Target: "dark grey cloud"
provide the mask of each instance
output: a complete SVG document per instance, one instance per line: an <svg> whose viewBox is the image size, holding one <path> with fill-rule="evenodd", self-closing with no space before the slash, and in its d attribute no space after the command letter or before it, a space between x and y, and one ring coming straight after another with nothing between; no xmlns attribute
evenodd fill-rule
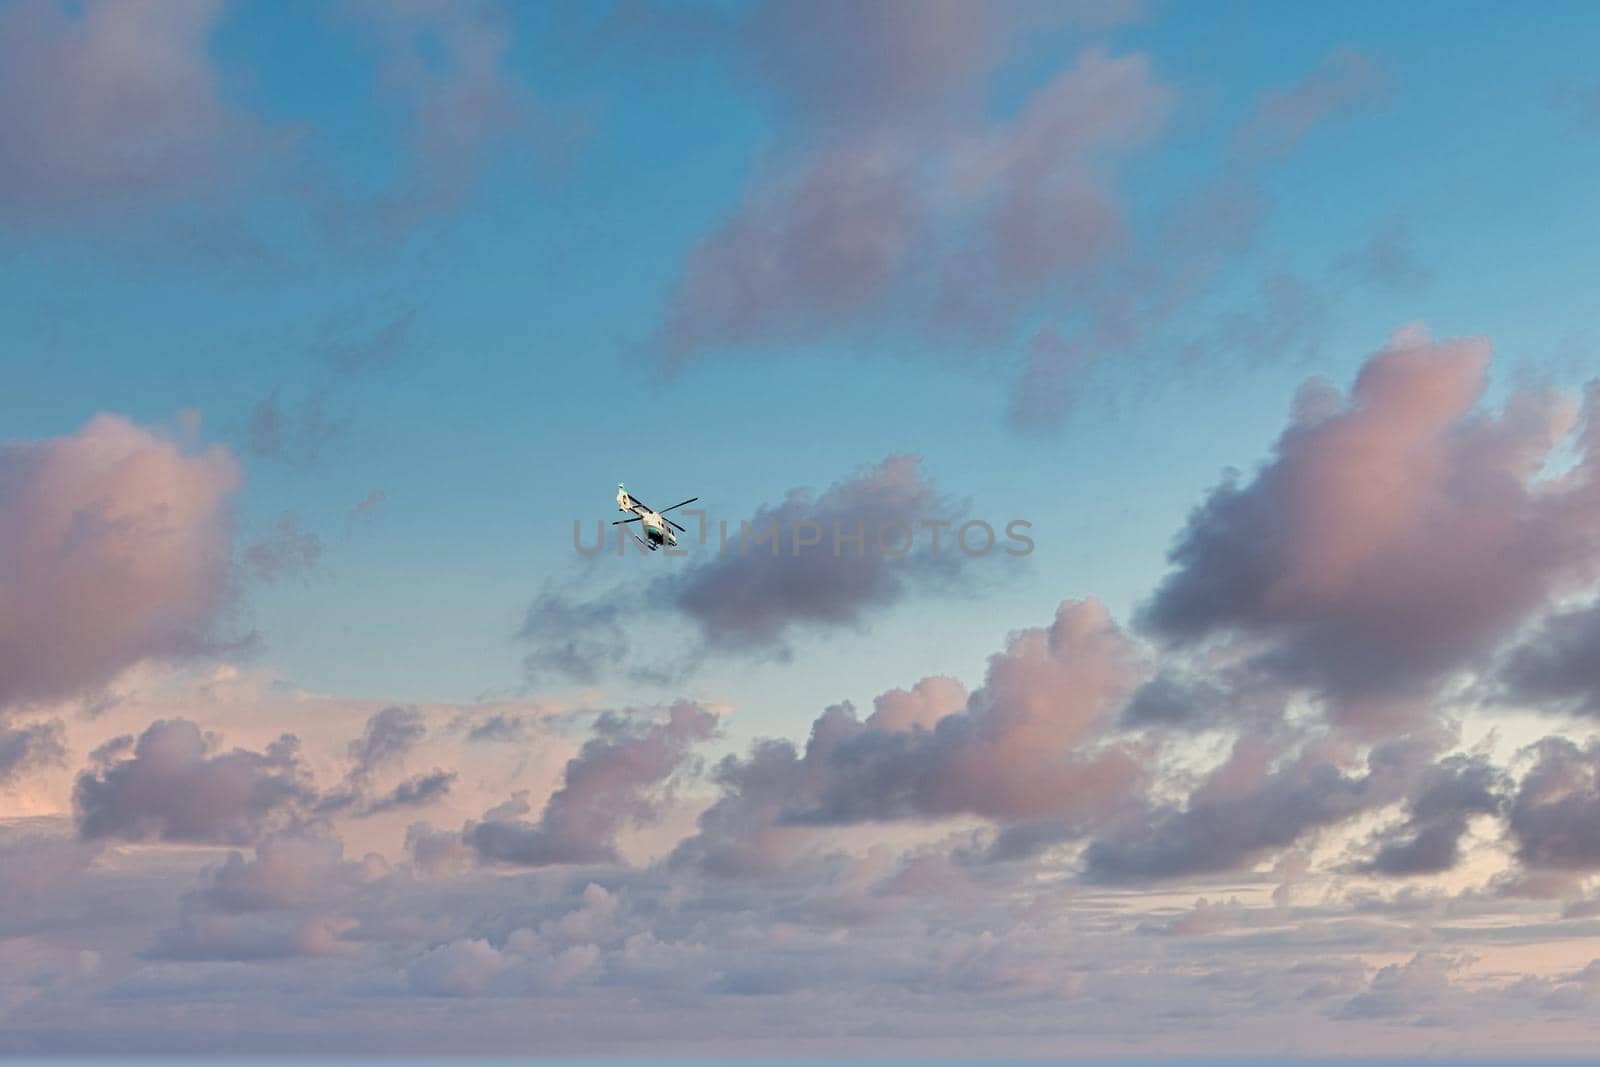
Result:
<svg viewBox="0 0 1600 1067"><path fill-rule="evenodd" d="M1520 861L1530 869L1585 870L1600 868L1600 741L1581 747L1575 742L1564 737L1547 737L1530 748L1536 760L1519 784L1508 808L1509 830Z"/></svg>
<svg viewBox="0 0 1600 1067"><path fill-rule="evenodd" d="M1453 869L1461 858L1461 844L1472 816L1499 814L1505 799L1506 775L1484 756L1455 755L1440 762L1423 777L1407 804L1407 816L1404 824L1376 840L1376 853L1361 868L1371 873L1392 876L1411 876L1436 874Z"/></svg>
<svg viewBox="0 0 1600 1067"><path fill-rule="evenodd" d="M386 792L369 800L359 811L364 815L373 815L431 805L447 796L459 776L458 772L435 769L431 772L407 778Z"/></svg>
<svg viewBox="0 0 1600 1067"><path fill-rule="evenodd" d="M395 705L384 708L370 716L360 737L350 742L346 750L351 764L341 784L320 799L317 808L318 814L329 815L343 813L363 817L409 808L425 806L445 797L458 777L457 772L436 769L429 773L412 776L385 790L378 788L375 780L381 771L400 763L428 735L425 717L419 709Z"/></svg>
<svg viewBox="0 0 1600 1067"><path fill-rule="evenodd" d="M78 774L74 791L78 830L85 839L112 838L130 841L155 840L204 844L245 844L272 830L301 820L317 798L294 735L284 735L260 753L240 748L217 752L216 741L187 719L158 720L146 729L129 751L124 745L102 750L97 766Z"/></svg>
<svg viewBox="0 0 1600 1067"><path fill-rule="evenodd" d="M1230 757L1208 775L1181 806L1158 806L1094 839L1083 853L1085 876L1093 882L1133 882L1244 870L1275 850L1291 846L1307 834L1343 823L1355 816L1401 799L1419 772L1419 757L1427 753L1427 745L1409 740L1374 747L1359 770L1352 770L1314 744L1295 752L1281 754L1271 742L1248 735L1237 742Z"/></svg>
<svg viewBox="0 0 1600 1067"><path fill-rule="evenodd" d="M717 716L692 703L682 702L670 706L664 720L613 712L604 712L595 724L595 734L566 766L561 787L549 797L537 822L521 818L532 811L525 797L491 811L464 828L462 836L483 861L525 866L616 862L616 834L627 826L653 821L659 815L663 789L689 765L696 745L709 739L716 730Z"/></svg>
<svg viewBox="0 0 1600 1067"><path fill-rule="evenodd" d="M1600 717L1600 602L1593 602L1578 609L1554 613L1543 620L1532 634L1508 653L1498 675L1499 698L1509 702L1589 717Z"/></svg>
<svg viewBox="0 0 1600 1067"><path fill-rule="evenodd" d="M351 742L347 752L353 764L352 773L364 776L383 766L401 759L426 737L427 730L424 715L416 707L390 706L380 710L369 718L361 737Z"/></svg>
<svg viewBox="0 0 1600 1067"><path fill-rule="evenodd" d="M524 662L534 681L556 676L586 683L598 681L609 670L662 682L668 672L639 660L631 623L640 616L627 605L639 601L683 616L700 641L674 661L679 674L707 655L786 655L791 639L803 634L864 627L876 613L917 596L956 589L981 561L980 546L993 555L1020 550L1003 529L992 528L995 545L987 547L981 529L967 530L968 552L957 542L965 508L942 494L913 455L894 455L851 474L821 492L791 488L780 504L760 506L749 518L727 526L725 549L715 528L708 533L709 544L695 549L701 556L626 594L578 595L548 587L529 605L519 636L532 646Z"/></svg>
<svg viewBox="0 0 1600 1067"><path fill-rule="evenodd" d="M662 583L669 602L697 624L708 645L719 650L772 649L798 628L856 626L872 611L955 580L970 560L954 543L954 524L945 528L939 552L934 554L928 522L960 520L960 505L941 496L923 472L918 456L896 454L817 493L792 489L780 505L759 507L746 524L753 534L776 529L788 544L778 544L775 551L755 544L691 567ZM879 550L879 537L890 550L916 536L916 544L902 556ZM849 538L859 534L868 539L860 552ZM818 543L795 550L795 541L813 537Z"/></svg>

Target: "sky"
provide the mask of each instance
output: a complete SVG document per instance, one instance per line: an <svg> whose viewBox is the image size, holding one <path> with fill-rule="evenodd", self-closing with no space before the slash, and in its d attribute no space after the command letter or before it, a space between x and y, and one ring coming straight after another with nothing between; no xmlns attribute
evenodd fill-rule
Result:
<svg viewBox="0 0 1600 1067"><path fill-rule="evenodd" d="M1600 967L1600 326L1592 298L1600 239L1600 14L1588 3L837 2L500 4L435 0L0 0L0 1053L21 1054L365 1052L642 1057L1570 1056L1593 1048ZM617 482L657 507L685 500L681 552L639 552L615 525Z"/></svg>

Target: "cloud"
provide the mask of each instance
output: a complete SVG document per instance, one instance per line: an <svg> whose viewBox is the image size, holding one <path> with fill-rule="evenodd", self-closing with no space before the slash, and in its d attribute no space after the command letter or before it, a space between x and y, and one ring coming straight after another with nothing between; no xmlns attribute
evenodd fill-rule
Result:
<svg viewBox="0 0 1600 1067"><path fill-rule="evenodd" d="M414 707L390 706L382 709L370 717L361 737L350 743L348 753L353 765L351 775L364 778L384 765L400 760L427 735L424 715Z"/></svg>
<svg viewBox="0 0 1600 1067"><path fill-rule="evenodd" d="M550 796L537 823L520 818L531 811L525 795L465 826L463 837L484 861L526 866L617 862L616 836L624 827L654 821L660 812L662 789L687 765L696 744L708 740L716 730L717 716L693 703L673 704L662 722L608 711L595 724L595 734L566 766L562 786Z"/></svg>
<svg viewBox="0 0 1600 1067"><path fill-rule="evenodd" d="M255 846L253 859L246 859L241 852L231 852L223 863L211 871L209 884L194 894L194 899L213 911L231 913L301 908L327 904L341 893L383 867L375 856L367 858L366 865L345 861L342 842L334 836L276 835L264 839Z"/></svg>
<svg viewBox="0 0 1600 1067"><path fill-rule="evenodd" d="M1455 868L1461 857L1461 843L1472 815L1498 815L1504 803L1505 775L1484 756L1450 756L1430 770L1408 802L1406 823L1377 839L1377 853L1362 868L1372 873L1394 876L1432 875Z"/></svg>
<svg viewBox="0 0 1600 1067"><path fill-rule="evenodd" d="M832 485L820 494L792 489L780 505L759 507L747 523L754 537L775 528L787 543L768 548L752 540L749 547L712 558L663 583L668 602L696 623L710 648L724 650L774 648L794 629L859 624L869 613L923 590L944 585L961 572L969 557L952 543L958 506L940 495L914 455L894 455ZM948 523L939 551L935 553L925 525L935 520ZM928 542L896 556L892 550L918 535ZM817 543L797 548L794 542L812 537ZM860 534L864 545L849 540Z"/></svg>
<svg viewBox="0 0 1600 1067"><path fill-rule="evenodd" d="M147 955L153 959L200 961L259 961L348 954L355 947L341 939L351 924L331 916L304 916L288 913L219 914L201 911L183 913L179 926L161 930L156 944Z"/></svg>
<svg viewBox="0 0 1600 1067"><path fill-rule="evenodd" d="M1530 747L1537 760L1520 782L1508 808L1509 831L1520 862L1533 869L1584 870L1600 868L1600 745L1593 741L1583 748L1568 738L1551 736Z"/></svg>
<svg viewBox="0 0 1600 1067"><path fill-rule="evenodd" d="M1589 717L1600 717L1600 600L1573 610L1554 612L1541 621L1535 632L1508 653L1498 674L1499 698L1506 701Z"/></svg>
<svg viewBox="0 0 1600 1067"><path fill-rule="evenodd" d="M698 634L700 644L673 662L679 673L706 655L786 655L789 640L801 634L864 626L876 613L918 595L958 587L986 547L995 554L1013 551L1004 531L992 529L992 546L977 527L962 533L962 505L944 496L923 470L919 456L893 455L860 470L819 492L791 488L780 504L760 506L749 518L725 529L725 542L702 560L694 560L628 594L684 616ZM548 587L531 603L518 636L532 645L524 660L529 676L537 681L556 675L584 683L597 682L609 668L659 682L673 673L636 661L629 623L633 616L618 595L577 596Z"/></svg>
<svg viewBox="0 0 1600 1067"><path fill-rule="evenodd" d="M464 872L473 866L476 860L476 853L458 832L436 830L426 822L416 822L408 826L405 837L405 849L415 867L426 877L435 878Z"/></svg>
<svg viewBox="0 0 1600 1067"><path fill-rule="evenodd" d="M225 605L231 557L230 498L239 483L239 468L229 452L216 446L195 454L118 416L99 415L74 436L0 444L0 706L63 697L100 685L140 660L190 657L215 646L211 630Z"/></svg>
<svg viewBox="0 0 1600 1067"><path fill-rule="evenodd" d="M517 38L512 8L492 2L442 3L426 0L349 0L342 10L376 47L380 86L402 110L407 124L410 157L407 170L382 202L381 221L393 231L403 232L432 216L457 208L471 191L497 151L522 140L546 151L571 144L579 132L572 122L540 102L516 72L511 56Z"/></svg>
<svg viewBox="0 0 1600 1067"><path fill-rule="evenodd" d="M1266 94L1240 132L1237 148L1245 153L1270 157L1283 155L1291 151L1309 131L1334 117L1377 104L1385 98L1390 87L1390 79L1382 67L1373 57L1353 49L1343 48L1334 51L1319 65L1294 86Z"/></svg>
<svg viewBox="0 0 1600 1067"><path fill-rule="evenodd" d="M425 715L414 707L388 706L370 716L361 736L348 744L347 753L351 764L341 785L321 798L317 806L318 813L324 815L347 814L361 818L400 810L427 806L446 797L459 776L458 772L438 769L409 777L386 790L379 790L374 780L380 771L402 762L427 736Z"/></svg>
<svg viewBox="0 0 1600 1067"><path fill-rule="evenodd" d="M245 547L241 558L258 581L270 583L289 578L302 578L315 569L321 557L322 543L317 535L302 528L298 516L286 511L274 522L270 532Z"/></svg>
<svg viewBox="0 0 1600 1067"><path fill-rule="evenodd" d="M1409 227L1400 221L1383 227L1369 241L1339 259L1336 269L1359 282L1380 290L1400 294L1412 295L1428 287L1432 280L1431 272L1420 262L1413 246Z"/></svg>
<svg viewBox="0 0 1600 1067"><path fill-rule="evenodd" d="M1344 1003L1339 1012L1340 1017L1348 1019L1391 1019L1410 1018L1419 1022L1428 1020L1453 988L1453 976L1459 973L1468 961L1435 953L1418 953L1405 963L1388 965L1378 969L1363 991Z"/></svg>
<svg viewBox="0 0 1600 1067"><path fill-rule="evenodd" d="M22 222L133 201L168 199L203 192L260 164L276 138L270 130L231 109L222 99L209 44L224 8L219 0L93 0L77 5L38 0L23 0L0 11L0 212Z"/></svg>
<svg viewBox="0 0 1600 1067"><path fill-rule="evenodd" d="M946 676L930 676L919 681L910 690L896 689L886 692L873 699L873 711L864 724L869 728L890 731L906 731L918 726L931 729L944 717L965 707L968 699L966 689L957 679Z"/></svg>
<svg viewBox="0 0 1600 1067"><path fill-rule="evenodd" d="M581 599L554 588L547 588L536 597L527 610L517 636L532 646L524 656L523 667L530 679L541 680L555 674L586 685L598 681L603 670L625 662L630 646L623 624L624 612L611 598Z"/></svg>
<svg viewBox="0 0 1600 1067"><path fill-rule="evenodd" d="M359 812L364 815L373 815L431 805L447 796L459 776L458 772L435 769L431 772L414 776L399 783L386 793L367 802Z"/></svg>
<svg viewBox="0 0 1600 1067"><path fill-rule="evenodd" d="M272 830L298 821L317 798L294 736L285 734L261 753L239 748L216 752L216 741L187 719L155 721L133 744L130 738L101 752L96 766L77 775L74 797L79 832L85 839L114 838L129 841L154 840L203 844L245 844Z"/></svg>
<svg viewBox="0 0 1600 1067"><path fill-rule="evenodd" d="M965 4L957 0L892 0L868 6L835 0L812 4L770 3L755 5L735 32L753 72L775 95L785 118L804 125L823 124L855 127L914 122L971 105L970 94L993 71L1018 39L1062 23L1104 27L1129 19L1137 5L1123 2L996 6Z"/></svg>
<svg viewBox="0 0 1600 1067"><path fill-rule="evenodd" d="M0 906L8 916L37 915L41 905L81 881L100 850L99 845L56 834L26 833L0 835Z"/></svg>
<svg viewBox="0 0 1600 1067"><path fill-rule="evenodd" d="M376 325L364 323L350 315L330 316L315 347L318 355L337 373L347 376L357 376L390 366L416 349L416 324L419 313L418 305L408 304L397 312L383 317Z"/></svg>
<svg viewBox="0 0 1600 1067"><path fill-rule="evenodd" d="M299 467L314 465L323 455L328 447L346 434L350 425L350 420L330 415L327 411L327 389L310 390L298 403L280 402L280 389L276 388L253 409L248 423L246 443L250 453L258 458L276 460Z"/></svg>
<svg viewBox="0 0 1600 1067"><path fill-rule="evenodd" d="M379 489L371 492L354 506L347 517L352 521L367 518L374 514L386 501L386 495L383 490Z"/></svg>
<svg viewBox="0 0 1600 1067"><path fill-rule="evenodd" d="M1141 668L1134 645L1113 625L1103 606L1094 601L1064 602L1051 627L1019 631L990 662L985 682L962 706L929 725L894 712L910 694L890 692L864 724L847 704L830 708L815 721L803 753L785 740L761 740L745 758L727 757L712 774L724 795L701 816L699 834L680 845L675 859L720 874L758 873L784 864L805 847L810 835L797 832L805 828L903 820L924 821L971 815L1006 823L1050 820L1057 841L1104 822L1120 809L1146 777L1137 749L1102 742L1102 732L1137 680ZM924 696L947 690L948 679L934 679L918 685Z"/></svg>
<svg viewBox="0 0 1600 1067"><path fill-rule="evenodd" d="M438 996L469 996L484 992L490 983L512 964L501 953L481 937L456 941L427 951L407 968L407 978L412 989L423 994Z"/></svg>
<svg viewBox="0 0 1600 1067"><path fill-rule="evenodd" d="M1093 881L1113 883L1176 878L1246 869L1268 854L1295 844L1306 834L1336 826L1360 814L1400 800L1418 773L1429 744L1411 739L1373 747L1360 768L1348 768L1337 752L1311 742L1296 751L1281 752L1281 744L1248 733L1236 741L1230 756L1208 774L1181 806L1152 805L1136 819L1129 819L1092 841L1083 854L1085 876Z"/></svg>
<svg viewBox="0 0 1600 1067"><path fill-rule="evenodd" d="M902 163L876 146L842 146L809 162L798 179L752 191L749 202L690 253L661 333L671 367L705 348L760 342L804 333L816 323L854 317L878 306L897 282L920 238L927 214Z"/></svg>
<svg viewBox="0 0 1600 1067"><path fill-rule="evenodd" d="M885 311L902 297L915 300L917 287L941 292L921 313L931 322L960 304L944 297L955 290L1010 307L1104 258L1120 237L1120 217L1107 180L1115 159L1153 138L1169 108L1169 93L1153 81L1144 55L1115 57L1093 49L1036 94L1008 127L922 139L906 137L900 125L870 126L836 138L749 190L742 206L690 252L656 339L670 368L707 351L815 337ZM905 87L889 90L889 100L926 83L908 64L899 69ZM894 6L854 17L877 28L899 9ZM951 10L950 17L985 20L984 12ZM930 155L926 142L942 148Z"/></svg>
<svg viewBox="0 0 1600 1067"><path fill-rule="evenodd" d="M1515 391L1498 414L1478 410L1491 351L1483 340L1434 342L1417 331L1403 331L1364 365L1347 399L1319 380L1305 385L1270 461L1246 483L1231 475L1194 511L1169 556L1174 566L1140 614L1141 626L1177 651L1225 638L1254 653L1251 663L1266 675L1326 696L1337 719L1375 729L1393 729L1408 713L1406 700L1425 696L1440 679L1493 647L1552 595L1591 575L1600 559L1600 490L1592 446L1586 444L1575 469L1555 479L1542 477L1546 462L1574 425L1571 399L1546 392Z"/></svg>
<svg viewBox="0 0 1600 1067"><path fill-rule="evenodd" d="M0 728L0 787L28 771L39 767L64 764L67 752L64 741L64 727L60 720L49 720L13 728Z"/></svg>

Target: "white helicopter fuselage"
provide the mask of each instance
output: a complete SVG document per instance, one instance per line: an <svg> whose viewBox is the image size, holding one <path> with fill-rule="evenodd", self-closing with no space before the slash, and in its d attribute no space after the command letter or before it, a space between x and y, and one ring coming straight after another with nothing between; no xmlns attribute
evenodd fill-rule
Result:
<svg viewBox="0 0 1600 1067"><path fill-rule="evenodd" d="M662 515L649 509L634 499L623 487L619 485L616 498L619 511L636 515L640 518L640 524L643 528L644 536L640 539L651 551L662 545L677 546L677 536Z"/></svg>

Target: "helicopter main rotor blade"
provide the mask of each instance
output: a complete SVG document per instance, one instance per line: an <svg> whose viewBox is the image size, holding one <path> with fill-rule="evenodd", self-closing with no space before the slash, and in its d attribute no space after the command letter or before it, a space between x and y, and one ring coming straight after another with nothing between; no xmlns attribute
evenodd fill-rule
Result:
<svg viewBox="0 0 1600 1067"><path fill-rule="evenodd" d="M686 528L669 519L664 519L664 521L674 529L680 532L687 533Z"/></svg>
<svg viewBox="0 0 1600 1067"><path fill-rule="evenodd" d="M696 498L692 498L666 508L656 514L662 514L698 500L697 496Z"/></svg>
<svg viewBox="0 0 1600 1067"><path fill-rule="evenodd" d="M641 521L641 516L635 516L625 520L619 520L612 523L612 525L618 525Z"/></svg>

